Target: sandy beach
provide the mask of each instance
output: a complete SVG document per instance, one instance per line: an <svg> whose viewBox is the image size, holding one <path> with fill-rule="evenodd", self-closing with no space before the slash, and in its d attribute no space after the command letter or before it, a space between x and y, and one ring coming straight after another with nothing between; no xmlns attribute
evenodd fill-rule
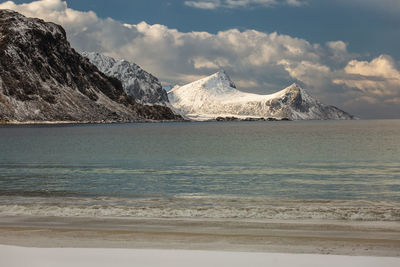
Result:
<svg viewBox="0 0 400 267"><path fill-rule="evenodd" d="M77 249L65 248L61 249L53 248L49 249L37 248L27 248L7 246L0 245L0 255L3 263L10 267L19 266L27 266L27 264L32 267L41 266L73 266L77 267L84 266L94 266L98 267L105 266L144 266L148 267L169 266L179 267L188 266L217 266L222 267L227 266L231 267L240 266L272 266L276 267L291 266L320 266L333 267L337 266L368 267L385 267L398 266L400 263L400 258L362 257L322 255L298 254L264 253L234 252L208 251L164 250L116 249ZM19 256L24 254L24 258Z"/></svg>
<svg viewBox="0 0 400 267"><path fill-rule="evenodd" d="M0 216L0 244L30 247L127 248L176 249L258 252L297 253L345 255L362 256L383 256L400 257L400 224L396 222L323 221L235 220L179 219L119 218L47 217L21 216Z"/></svg>
<svg viewBox="0 0 400 267"><path fill-rule="evenodd" d="M242 266L246 265L259 266L332 266L398 266L400 262L400 224L396 222L286 221L266 221L182 219L80 218L15 216L1 216L0 223L0 254L5 266L24 266L28 261L30 266L187 266Z"/></svg>

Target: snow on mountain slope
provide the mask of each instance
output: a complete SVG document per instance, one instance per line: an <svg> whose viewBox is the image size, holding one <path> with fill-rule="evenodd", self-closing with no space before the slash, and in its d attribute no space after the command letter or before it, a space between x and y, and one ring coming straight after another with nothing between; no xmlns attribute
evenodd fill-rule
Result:
<svg viewBox="0 0 400 267"><path fill-rule="evenodd" d="M167 92L162 87L158 79L144 70L136 64L123 60L119 60L94 52L83 52L82 55L90 60L91 63L97 66L99 70L109 76L116 78L121 81L125 92L129 95L135 98L136 101L142 104L162 104L168 103L168 99Z"/></svg>
<svg viewBox="0 0 400 267"><path fill-rule="evenodd" d="M169 100L174 109L182 115L190 119L197 120L201 120L214 119L218 117L229 117L231 116L240 118L257 117L261 117L266 118L270 117L279 119L286 118L294 120L337 119L352 119L353 116L335 107L325 105L310 96L305 90L294 84L276 93L268 95L263 95L243 92L236 89L235 85L224 71L219 71L213 75L180 87L176 85L168 94Z"/></svg>

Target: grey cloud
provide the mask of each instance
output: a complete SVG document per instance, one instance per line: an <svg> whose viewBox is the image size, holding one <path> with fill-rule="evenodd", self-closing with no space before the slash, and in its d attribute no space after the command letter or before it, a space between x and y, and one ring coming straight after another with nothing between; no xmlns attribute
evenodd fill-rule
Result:
<svg viewBox="0 0 400 267"><path fill-rule="evenodd" d="M270 7L278 5L285 5L297 7L306 4L306 0L196 0L194 1L185 1L184 4L190 7L202 9L207 9L230 8L238 8L259 7Z"/></svg>
<svg viewBox="0 0 400 267"><path fill-rule="evenodd" d="M221 5L220 1L186 1L183 3L187 6L195 8L204 9L216 9L220 7L221 7Z"/></svg>

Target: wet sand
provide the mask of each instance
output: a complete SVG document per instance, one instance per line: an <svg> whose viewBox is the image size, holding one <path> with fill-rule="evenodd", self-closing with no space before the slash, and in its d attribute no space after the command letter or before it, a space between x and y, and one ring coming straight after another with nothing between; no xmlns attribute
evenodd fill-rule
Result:
<svg viewBox="0 0 400 267"><path fill-rule="evenodd" d="M0 216L0 244L42 248L124 248L147 249L175 249L225 251L291 253L326 254L361 256L377 256L400 257L400 222L321 221L253 220L217 220L195 219L101 218L63 217L5 216Z"/></svg>

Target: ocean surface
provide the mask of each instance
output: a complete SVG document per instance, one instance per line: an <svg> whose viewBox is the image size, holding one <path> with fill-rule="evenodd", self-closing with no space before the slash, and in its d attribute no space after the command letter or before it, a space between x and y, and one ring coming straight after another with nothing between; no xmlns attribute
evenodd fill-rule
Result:
<svg viewBox="0 0 400 267"><path fill-rule="evenodd" d="M100 125L54 125L0 126L0 215L81 216L100 217L203 218L259 219L323 219L379 221L400 221L400 120L359 120L351 121L246 122L160 123L143 123Z"/></svg>

